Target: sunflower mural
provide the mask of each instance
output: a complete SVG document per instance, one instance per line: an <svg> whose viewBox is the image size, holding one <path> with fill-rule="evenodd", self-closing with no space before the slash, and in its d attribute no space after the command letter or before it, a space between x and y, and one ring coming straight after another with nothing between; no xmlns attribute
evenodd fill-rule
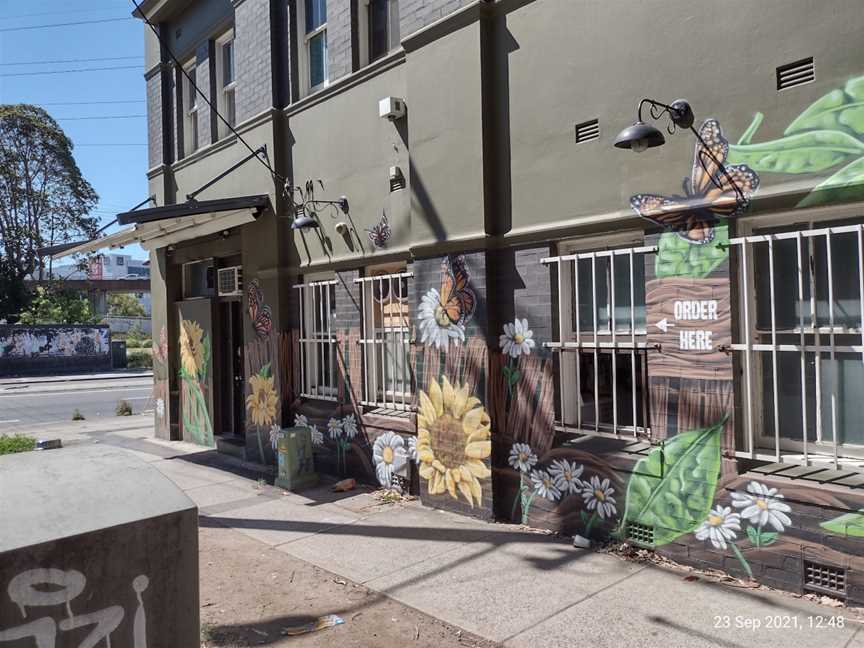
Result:
<svg viewBox="0 0 864 648"><path fill-rule="evenodd" d="M179 336L180 346L180 374L182 394L182 416L184 433L188 433L194 443L209 446L214 446L214 439L211 418L205 394L205 388L211 357L211 346L209 337L205 334L201 326L194 320L181 319Z"/></svg>
<svg viewBox="0 0 864 648"><path fill-rule="evenodd" d="M256 436L261 463L265 463L264 445L262 439L262 430L269 430L271 447L278 434L278 426L277 422L279 405L279 400L275 385L275 380L271 372L271 366L268 362L255 374L248 379L250 391L246 398L246 406L250 421L256 426Z"/></svg>
<svg viewBox="0 0 864 648"><path fill-rule="evenodd" d="M482 503L483 489L482 481L492 476L488 464L491 453L491 424L489 416L479 399L471 395L469 384L464 384L458 389L453 387L445 375L440 384L436 381L429 382L428 393L419 391L417 455L420 476L426 483L429 495L442 495L446 493L453 499L463 498L472 508Z"/></svg>

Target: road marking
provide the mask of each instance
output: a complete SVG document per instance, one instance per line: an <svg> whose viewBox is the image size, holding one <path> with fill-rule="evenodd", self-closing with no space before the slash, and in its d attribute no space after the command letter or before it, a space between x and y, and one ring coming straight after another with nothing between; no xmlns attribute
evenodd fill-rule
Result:
<svg viewBox="0 0 864 648"><path fill-rule="evenodd" d="M141 391L152 391L152 386L146 387L121 388L107 389L90 390L56 391L31 392L26 394L0 394L0 398L4 397L9 398L34 398L38 396L61 396L94 393L119 393Z"/></svg>

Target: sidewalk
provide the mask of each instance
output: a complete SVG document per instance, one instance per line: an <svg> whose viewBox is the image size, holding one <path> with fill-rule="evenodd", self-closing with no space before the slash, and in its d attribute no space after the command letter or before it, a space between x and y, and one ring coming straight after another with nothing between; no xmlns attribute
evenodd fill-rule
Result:
<svg viewBox="0 0 864 648"><path fill-rule="evenodd" d="M385 505L366 490L334 495L325 485L295 495L259 483L255 467L189 444L155 440L145 416L124 420L124 428L108 433L111 420L67 430L69 443L98 441L124 447L162 471L199 505L202 529L231 528L258 542L263 550L274 550L311 564L464 630L509 648L552 648L589 645L593 648L740 646L815 648L864 648L864 632L847 610L823 606L785 594L727 586L703 579L685 580L685 573L632 563L607 554L575 549L562 540L503 524L489 524L423 507L417 502ZM782 629L768 628L768 623L780 624Z"/></svg>
<svg viewBox="0 0 864 648"><path fill-rule="evenodd" d="M4 377L0 377L0 386L31 384L54 383L103 380L136 378L151 377L153 374L151 370L132 369L122 369L108 372L77 374L42 376Z"/></svg>

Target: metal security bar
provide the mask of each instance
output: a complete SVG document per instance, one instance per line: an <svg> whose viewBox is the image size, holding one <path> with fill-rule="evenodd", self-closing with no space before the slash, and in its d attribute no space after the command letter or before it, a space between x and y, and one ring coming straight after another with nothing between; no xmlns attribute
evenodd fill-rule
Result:
<svg viewBox="0 0 864 648"><path fill-rule="evenodd" d="M359 342L363 350L363 397L361 403L366 406L399 411L408 411L414 409L414 393L412 371L410 360L410 321L408 299L408 280L414 276L410 271L359 278L354 280L361 285L362 319L362 337Z"/></svg>
<svg viewBox="0 0 864 648"><path fill-rule="evenodd" d="M794 231L774 231L730 239L730 244L737 253L738 281L740 287L741 327L730 348L737 355L745 377L740 396L743 401L743 447L739 447L738 456L782 462L789 459L809 465L814 458L830 459L837 468L841 458L864 455L864 325L864 224L855 224Z"/></svg>
<svg viewBox="0 0 864 648"><path fill-rule="evenodd" d="M541 263L554 267L558 298L557 302L558 342L544 342L545 347L558 354L557 429L567 432L589 433L611 437L649 435L647 387L645 309L645 256L656 253L655 245L620 249L583 252L541 259Z"/></svg>
<svg viewBox="0 0 864 648"><path fill-rule="evenodd" d="M299 340L300 352L300 394L304 397L332 401L337 401L338 388L336 369L336 339L333 329L333 315L335 308L335 280L308 283L295 286L299 293L301 332Z"/></svg>

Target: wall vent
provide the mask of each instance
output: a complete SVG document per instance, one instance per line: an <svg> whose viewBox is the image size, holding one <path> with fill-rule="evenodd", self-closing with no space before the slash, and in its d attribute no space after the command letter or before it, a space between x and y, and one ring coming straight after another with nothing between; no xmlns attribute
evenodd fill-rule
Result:
<svg viewBox="0 0 864 648"><path fill-rule="evenodd" d="M575 125L575 142L578 144L599 139L599 119L595 119Z"/></svg>
<svg viewBox="0 0 864 648"><path fill-rule="evenodd" d="M242 266L235 266L218 269L217 277L218 293L219 296L232 296L241 295L243 287L242 282Z"/></svg>
<svg viewBox="0 0 864 648"><path fill-rule="evenodd" d="M846 593L846 569L837 567L808 561L804 561L804 589L817 591L845 597Z"/></svg>
<svg viewBox="0 0 864 648"><path fill-rule="evenodd" d="M815 80L815 69L813 57L807 58L780 66L776 70L776 79L778 91L787 89L809 83Z"/></svg>
<svg viewBox="0 0 864 648"><path fill-rule="evenodd" d="M635 543L643 545L653 546L655 541L654 532L654 527L632 522L627 523L627 539Z"/></svg>

